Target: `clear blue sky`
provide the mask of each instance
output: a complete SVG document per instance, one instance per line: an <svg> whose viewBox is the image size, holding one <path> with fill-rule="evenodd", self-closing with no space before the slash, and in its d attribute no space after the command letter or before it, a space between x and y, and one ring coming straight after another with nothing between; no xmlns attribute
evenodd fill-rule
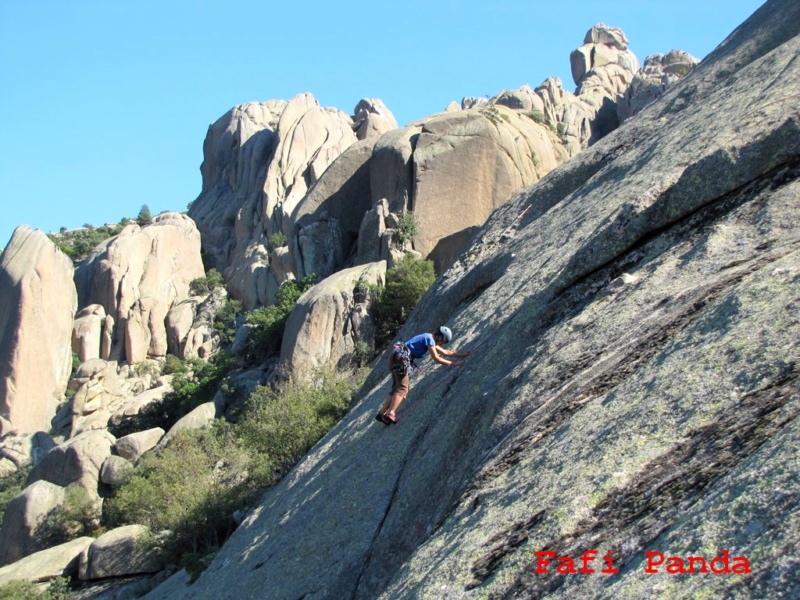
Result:
<svg viewBox="0 0 800 600"><path fill-rule="evenodd" d="M16 225L25 224L48 232L134 217L145 203L153 214L166 210L184 211L201 189L202 143L209 125L238 103L289 98L310 91L322 105L336 107L350 114L361 97L381 98L402 125L441 110L465 96L490 96L526 83L534 87L550 76L558 76L572 92L569 57L592 25L599 22L622 28L641 63L648 54L678 48L703 58L760 5L762 0L640 0L480 1L458 0L353 1L127 0L0 0L0 247L5 247Z"/></svg>

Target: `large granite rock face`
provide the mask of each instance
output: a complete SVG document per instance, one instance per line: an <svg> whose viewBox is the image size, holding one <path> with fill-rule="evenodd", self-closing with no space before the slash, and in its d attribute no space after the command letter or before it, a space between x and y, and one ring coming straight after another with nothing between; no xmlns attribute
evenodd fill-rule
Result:
<svg viewBox="0 0 800 600"><path fill-rule="evenodd" d="M286 324L281 350L281 362L290 373L309 373L317 368L329 366L346 368L353 365L353 358L358 342L366 344L370 351L374 350L374 327L369 312L370 303L367 287L385 283L386 261L340 270L308 290L300 297Z"/></svg>
<svg viewBox="0 0 800 600"><path fill-rule="evenodd" d="M279 117L288 102L280 100L272 100L264 103L252 102L234 107L209 127L203 148L204 159L201 168L203 182L201 193L190 207L189 216L194 220L202 234L204 251L210 264L222 272L230 265L230 258L236 243L234 229L238 212L249 198L252 202L262 189L266 166L274 150L277 139L277 128Z"/></svg>
<svg viewBox="0 0 800 600"><path fill-rule="evenodd" d="M2 525L0 529L0 566L13 563L24 557L44 549L43 541L37 536L37 529L51 511L63 503L65 494L64 488L46 481L39 481L26 486L24 490L10 501L5 510Z"/></svg>
<svg viewBox="0 0 800 600"><path fill-rule="evenodd" d="M355 108L353 119L354 125L354 129L359 140L368 139L372 137L378 137L390 130L396 129L398 125L392 113L380 99L366 98L359 101Z"/></svg>
<svg viewBox="0 0 800 600"><path fill-rule="evenodd" d="M77 270L75 278L82 307L99 303L117 324L119 342L124 343L124 358L133 365L150 357L163 357L168 349L165 319L170 307L188 297L190 282L205 275L200 253L200 234L191 218L179 213L167 212L154 217L151 224L141 228L134 224L128 225L116 236L105 242L91 253Z"/></svg>
<svg viewBox="0 0 800 600"><path fill-rule="evenodd" d="M800 96L800 4L791 0L770 0L686 77L630 121L499 208L427 294L400 334L402 338L445 322L456 331L455 346L474 350L463 368L434 367L416 375L395 427L384 427L373 419L390 386L382 363L364 385L361 397L347 415L245 520L195 584L175 598L260 597L266 588L274 598L633 597L796 597L800 592L796 558L800 552L800 481L797 477L797 448L800 443L800 355L800 106L791 100ZM646 550L677 556L718 556L723 550L750 559L750 576L645 574ZM592 548L602 557L610 550L619 574L582 576L535 572L537 550L575 557Z"/></svg>
<svg viewBox="0 0 800 600"><path fill-rule="evenodd" d="M14 232L8 245L0 256L0 436L15 431L22 433L33 433L39 430L48 431L57 407L62 400L72 366L71 341L74 314L77 309L77 297L73 280L73 262L53 244L44 233L21 225Z"/></svg>
<svg viewBox="0 0 800 600"><path fill-rule="evenodd" d="M64 487L74 483L80 486L89 494L90 498L99 498L102 491L99 486L101 468L104 462L110 455L116 440L111 434L104 430L96 430L83 433L52 449L31 471L27 480L27 485L43 480Z"/></svg>
<svg viewBox="0 0 800 600"><path fill-rule="evenodd" d="M0 568L0 582L8 582L16 580L30 581L35 583L48 581L60 577L70 577L77 574L81 554L95 539L90 537L79 537L66 543L33 553L7 566Z"/></svg>
<svg viewBox="0 0 800 600"><path fill-rule="evenodd" d="M370 167L374 149L379 138L371 137L355 143L345 150L331 165L311 188L289 218L287 228L293 233L289 238L289 249L293 274L299 279L313 273L320 278L324 278L342 268L357 242L360 225L364 215L371 207L371 187Z"/></svg>
<svg viewBox="0 0 800 600"><path fill-rule="evenodd" d="M277 234L289 235L288 228L291 214L312 186L332 162L357 140L351 118L340 110L321 107L311 94L301 94L288 102L281 113L277 125L275 147L265 168L257 193L249 196L237 213L234 227L236 243L232 250L228 267L224 272L228 291L248 309L271 303L278 285L275 275L269 268L270 247Z"/></svg>
<svg viewBox="0 0 800 600"><path fill-rule="evenodd" d="M478 227L484 223L492 211L525 186L551 170L566 159L566 153L555 135L545 126L524 115L501 106L493 106L483 111L467 111L443 114L425 121L417 138L413 156L413 184L410 207L419 225L419 234L414 240L414 249L433 261L438 273L444 269Z"/></svg>
<svg viewBox="0 0 800 600"><path fill-rule="evenodd" d="M101 347L106 314L102 305L92 304L79 311L75 317L72 336L72 351L77 354L81 363L94 359L101 358L106 361L110 356L101 356Z"/></svg>
<svg viewBox="0 0 800 600"><path fill-rule="evenodd" d="M686 75L699 63L698 59L685 52L677 50L671 50L666 55L656 54L647 57L642 68L635 75L623 97L618 103L617 110L619 121L622 122L641 111L645 106L664 94L666 90Z"/></svg>

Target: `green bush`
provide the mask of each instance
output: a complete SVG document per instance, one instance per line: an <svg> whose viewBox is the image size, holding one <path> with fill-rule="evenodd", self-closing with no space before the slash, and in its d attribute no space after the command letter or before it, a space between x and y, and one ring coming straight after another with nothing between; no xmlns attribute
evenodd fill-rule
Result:
<svg viewBox="0 0 800 600"><path fill-rule="evenodd" d="M88 256L94 249L98 245L104 241L118 234L122 228L120 224L115 226L88 227L83 229L48 235L49 239L63 252L75 262L79 262Z"/></svg>
<svg viewBox="0 0 800 600"><path fill-rule="evenodd" d="M4 513L8 505L12 499L23 491L31 466L18 470L4 478L0 479L0 523L2 523L4 518Z"/></svg>
<svg viewBox="0 0 800 600"><path fill-rule="evenodd" d="M386 272L386 286L382 291L378 300L373 306L373 316L376 328L376 346L381 347L389 343L400 328L405 322L408 316L435 279L434 267L431 261L417 259L408 255L396 265Z"/></svg>
<svg viewBox="0 0 800 600"><path fill-rule="evenodd" d="M36 584L29 581L15 580L4 583L0 585L0 600L67 600L69 597L69 579L63 577L59 577L52 580L47 588L41 591Z"/></svg>
<svg viewBox="0 0 800 600"><path fill-rule="evenodd" d="M93 535L97 533L100 521L100 504L94 501L85 489L76 484L70 484L65 491L64 503L50 510L36 528L34 535L43 547L50 547L61 544L85 535Z"/></svg>
<svg viewBox="0 0 800 600"><path fill-rule="evenodd" d="M184 374L188 372L189 368L187 364L175 355L166 354L163 370L164 375L173 374Z"/></svg>
<svg viewBox="0 0 800 600"><path fill-rule="evenodd" d="M270 470L259 472L260 485L272 483L283 475L346 413L355 390L350 381L339 376L333 371L323 371L316 374L312 381L291 380L272 386L260 386L252 393L245 406L239 422L235 427L237 436L249 448L261 457L260 464Z"/></svg>
<svg viewBox="0 0 800 600"><path fill-rule="evenodd" d="M218 334L222 345L229 345L235 340L236 330L235 324L238 317L243 314L241 302L228 298L222 308L218 311L214 317L213 325L215 330Z"/></svg>
<svg viewBox="0 0 800 600"><path fill-rule="evenodd" d="M190 295L195 296L204 296L214 291L215 289L224 287L225 283L221 273L216 268L211 268L206 274L206 276L201 278L197 278L191 281L189 288Z"/></svg>
<svg viewBox="0 0 800 600"><path fill-rule="evenodd" d="M106 519L110 527L139 522L154 531L168 531L158 544L165 560L180 564L196 575L208 562L207 557L219 547L235 528L233 513L254 506L264 488L278 481L347 411L358 382L342 379L333 372L318 373L309 384L292 380L275 386L257 388L243 407L238 424L233 425L218 420L211 429L180 432L161 452L146 454L136 467L132 476L105 504Z"/></svg>
<svg viewBox="0 0 800 600"><path fill-rule="evenodd" d="M107 428L116 438L143 430L160 427L167 431L182 417L198 406L212 399L234 365L234 357L226 352L219 352L211 357L207 362L200 359L192 359L185 361L185 371L176 373L172 381L173 390L165 394L162 399L147 404L137 415L112 417Z"/></svg>
<svg viewBox="0 0 800 600"><path fill-rule="evenodd" d="M271 252L276 249L287 245L288 243L287 237L285 235L282 231L279 231L269 236L268 241L268 250Z"/></svg>
<svg viewBox="0 0 800 600"><path fill-rule="evenodd" d="M299 281L295 280L286 281L279 289L273 305L256 309L247 314L247 322L255 327L249 336L245 351L246 358L254 360L275 355L280 351L281 343L286 322L300 296L308 289L314 285L315 274L311 274Z"/></svg>
<svg viewBox="0 0 800 600"><path fill-rule="evenodd" d="M546 116L544 112L539 110L532 110L534 111L529 111L522 114L528 117L535 121L536 123L544 125L546 122Z"/></svg>
<svg viewBox="0 0 800 600"><path fill-rule="evenodd" d="M167 562L181 562L181 556L186 552L204 554L219 547L234 529L233 512L251 502L253 489L247 479L248 456L244 448L233 439L231 427L223 424L211 429L179 432L167 447L157 454L147 453L136 467L130 479L118 489L114 497L106 501L105 513L108 524L114 527L129 523L138 523L149 527L152 532L169 531L168 535L159 541L159 548Z"/></svg>
<svg viewBox="0 0 800 600"><path fill-rule="evenodd" d="M419 234L419 224L413 212L404 212L402 216L399 219L396 235L397 240L401 243L407 242L413 242L414 238Z"/></svg>
<svg viewBox="0 0 800 600"><path fill-rule="evenodd" d="M354 357L356 365L359 367L365 366L370 360L372 358L373 352L368 343L362 340L358 340L355 345Z"/></svg>

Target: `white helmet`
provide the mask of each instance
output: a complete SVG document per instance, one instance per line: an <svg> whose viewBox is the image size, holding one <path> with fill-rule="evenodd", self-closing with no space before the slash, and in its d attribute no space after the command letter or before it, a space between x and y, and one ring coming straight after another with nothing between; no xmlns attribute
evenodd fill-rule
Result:
<svg viewBox="0 0 800 600"><path fill-rule="evenodd" d="M449 328L445 326L441 326L439 329L439 332L442 336L445 342L448 343L452 340L452 332Z"/></svg>

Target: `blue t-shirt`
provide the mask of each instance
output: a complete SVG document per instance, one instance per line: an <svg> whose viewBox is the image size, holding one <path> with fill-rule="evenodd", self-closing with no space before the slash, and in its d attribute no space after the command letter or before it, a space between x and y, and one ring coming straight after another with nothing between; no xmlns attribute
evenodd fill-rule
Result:
<svg viewBox="0 0 800 600"><path fill-rule="evenodd" d="M428 333L424 333L416 336L407 341L406 344L409 350L410 355L412 359L418 359L423 357L428 352L427 347L436 345L432 334Z"/></svg>

